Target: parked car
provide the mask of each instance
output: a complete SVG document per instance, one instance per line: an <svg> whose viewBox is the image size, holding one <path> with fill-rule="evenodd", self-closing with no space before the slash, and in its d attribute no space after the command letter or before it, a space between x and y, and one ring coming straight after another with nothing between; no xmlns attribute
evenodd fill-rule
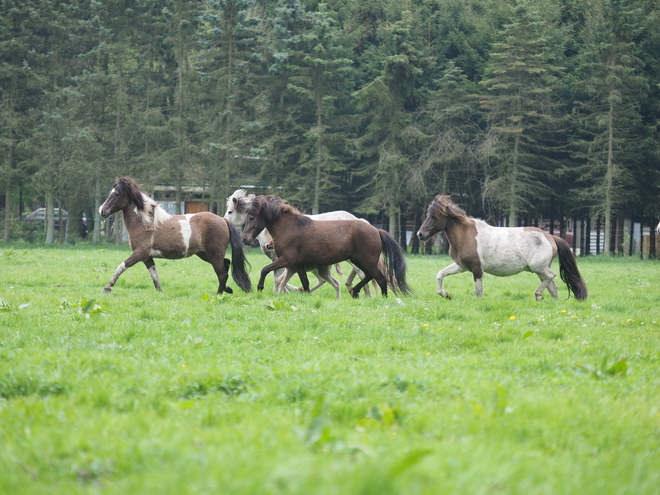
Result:
<svg viewBox="0 0 660 495"><path fill-rule="evenodd" d="M39 208L28 215L23 220L30 222L45 222L46 208ZM59 208L54 208L54 214L55 228L59 228L60 221L59 212ZM65 224L68 219L68 214L66 210L62 210L62 219Z"/></svg>

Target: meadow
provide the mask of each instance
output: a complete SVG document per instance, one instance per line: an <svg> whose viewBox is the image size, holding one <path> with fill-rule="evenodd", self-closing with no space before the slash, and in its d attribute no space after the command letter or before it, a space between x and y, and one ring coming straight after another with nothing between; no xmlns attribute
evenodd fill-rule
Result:
<svg viewBox="0 0 660 495"><path fill-rule="evenodd" d="M471 274L459 274L444 281L454 299L444 300L435 293L435 273L450 262L447 256L407 256L410 284L416 295L350 299L344 289L341 301L327 284L313 294L273 294L270 275L263 293L235 291L233 295L216 296L217 281L210 266L196 258L174 261L156 260L164 292L157 293L143 264L125 271L110 295L101 291L129 250L125 247L38 248L18 245L0 247L0 493L7 494L513 494L658 494L660 484L660 261L593 257L577 259L590 291L587 301L568 299L565 284L559 283L559 299L533 300L538 278L528 272L507 278L485 277L483 298L476 299ZM248 254L254 286L267 258L252 249Z"/></svg>

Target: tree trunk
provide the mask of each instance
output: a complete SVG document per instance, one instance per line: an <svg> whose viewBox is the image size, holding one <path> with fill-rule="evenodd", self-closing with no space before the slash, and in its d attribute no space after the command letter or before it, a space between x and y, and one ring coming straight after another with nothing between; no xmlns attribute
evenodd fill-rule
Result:
<svg viewBox="0 0 660 495"><path fill-rule="evenodd" d="M11 178L9 174L7 174L7 180L5 192L5 206L4 225L3 242L7 243L9 241L11 224L11 201L10 197L11 191Z"/></svg>
<svg viewBox="0 0 660 495"><path fill-rule="evenodd" d="M519 149L520 137L517 133L514 140L514 147L512 159L512 166L510 190L509 208L508 223L509 227L516 227L517 207L516 195L517 193L517 175L518 171Z"/></svg>
<svg viewBox="0 0 660 495"><path fill-rule="evenodd" d="M99 211L101 204L101 188L100 179L97 175L95 182L94 205L94 227L92 243L97 244L100 242L101 230L101 219Z"/></svg>
<svg viewBox="0 0 660 495"><path fill-rule="evenodd" d="M52 192L48 191L45 196L45 218L46 238L45 243L48 245L53 244L54 240L54 226L55 222L54 215L54 197Z"/></svg>
<svg viewBox="0 0 660 495"><path fill-rule="evenodd" d="M115 245L121 245L123 241L123 214L117 213L115 216Z"/></svg>
<svg viewBox="0 0 660 495"><path fill-rule="evenodd" d="M418 219L419 219L418 214L414 212L413 217L413 234L411 240L411 254L419 254L419 239L416 234L420 226Z"/></svg>
<svg viewBox="0 0 660 495"><path fill-rule="evenodd" d="M614 103L610 97L608 120L608 151L606 175L605 178L604 207L605 232L611 232L612 226L612 192L613 178L615 165L613 161L613 125ZM606 234L605 241L604 252L609 255L614 250L614 246L610 246L610 236Z"/></svg>

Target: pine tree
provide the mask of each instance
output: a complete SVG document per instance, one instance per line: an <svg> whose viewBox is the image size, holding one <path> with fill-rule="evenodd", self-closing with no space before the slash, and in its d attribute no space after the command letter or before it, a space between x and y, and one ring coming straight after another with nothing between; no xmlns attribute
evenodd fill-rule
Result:
<svg viewBox="0 0 660 495"><path fill-rule="evenodd" d="M478 104L473 96L479 91L477 85L469 81L462 70L451 60L437 83L437 89L431 93L426 108L421 117L429 142L420 157L419 167L415 168L411 183L414 188L413 194L427 198L435 194L452 194L466 198L474 196L474 187L478 177L478 166L475 156L483 133L478 124L479 113Z"/></svg>
<svg viewBox="0 0 660 495"><path fill-rule="evenodd" d="M413 118L422 105L422 98L418 88L419 80L423 73L422 52L414 46L411 27L416 21L410 13L390 28L387 34L388 46L381 51L388 53L381 59L382 69L376 78L354 93L358 110L362 111L360 135L356 140L356 156L360 163L359 173L369 193L360 210L365 213L374 213L385 210L390 220L390 233L397 235L398 218L408 176L425 136L413 124Z"/></svg>
<svg viewBox="0 0 660 495"><path fill-rule="evenodd" d="M258 156L253 150L256 137L254 132L260 125L253 109L254 100L258 100L260 89L255 84L259 67L257 62L262 22L255 0L219 0L206 2L202 17L201 33L202 45L197 66L201 76L197 93L197 103L204 116L204 124L201 128L203 139L202 148L205 155L207 176L211 186L210 196L213 210L218 210L225 205L220 203L244 180L254 173L255 168L247 165Z"/></svg>
<svg viewBox="0 0 660 495"><path fill-rule="evenodd" d="M581 136L573 142L577 157L585 163L579 170L579 182L581 186L576 192L593 217L603 217L606 234L611 231L612 219L623 211L632 182L632 170L639 159L648 132L643 123L639 108L648 90L648 84L640 74L641 62L635 40L643 11L633 8L635 3L622 0L605 0L593 4L589 11L584 33L585 41L579 60L578 73L580 78L576 85L577 99L575 116ZM610 244L610 235L605 235L604 252L609 253L616 248Z"/></svg>
<svg viewBox="0 0 660 495"><path fill-rule="evenodd" d="M551 43L550 34L551 24L544 20L542 14L524 0L517 0L512 10L511 21L505 25L501 33L502 41L494 44L486 70L487 76L481 83L490 93L481 101L489 126L485 160L492 165L484 177L484 196L500 205L507 215L510 226L515 226L519 214L532 209L535 203L553 193L546 183L559 165L552 159L553 135L559 127L560 108L553 92L557 84L562 68L557 62L556 46Z"/></svg>

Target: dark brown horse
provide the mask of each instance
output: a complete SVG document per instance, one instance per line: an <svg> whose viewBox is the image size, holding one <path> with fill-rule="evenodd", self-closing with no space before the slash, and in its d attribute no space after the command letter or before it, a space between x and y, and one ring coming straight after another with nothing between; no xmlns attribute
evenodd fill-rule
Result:
<svg viewBox="0 0 660 495"><path fill-rule="evenodd" d="M306 271L309 267L329 266L347 259L365 273L365 277L350 291L353 297L357 298L360 290L372 279L376 280L383 295L387 295L388 283L393 291L408 294L412 292L405 281L406 265L401 248L386 231L377 229L368 223L360 220L346 220L316 221L304 215L280 198L273 196L255 196L247 210L246 222L243 229L243 243L250 243L265 227L270 232L278 259L263 268L257 289L262 291L267 273L280 268L288 268L288 274L298 273L305 291L310 291ZM385 258L386 274L379 269L381 251Z"/></svg>
<svg viewBox="0 0 660 495"><path fill-rule="evenodd" d="M222 218L209 212L174 216L169 214L157 203L141 191L134 179L127 177L115 179L115 184L105 201L98 210L104 219L117 212L122 211L132 253L126 260L119 265L113 277L104 288L104 292L110 292L120 275L127 269L139 262L144 262L158 291L162 290L153 258L177 259L196 255L213 266L219 282L218 293L226 292L231 293L232 289L226 285L230 262L225 257L226 248L231 242L232 252L232 277L242 290L248 293L251 289L251 283L245 267L246 261L240 239L240 235L233 225Z"/></svg>
<svg viewBox="0 0 660 495"><path fill-rule="evenodd" d="M429 206L426 217L417 234L421 241L425 241L435 234L444 230L450 243L449 255L455 262L439 271L436 277L438 294L449 299L452 296L443 289L443 277L467 271L473 274L477 296L483 296L483 274L487 273L498 276L510 276L526 270L537 274L542 283L534 293L537 300L543 300L542 292L547 288L552 297L557 298L558 289L554 279L556 275L550 268L553 258L558 255L560 264L560 277L567 284L569 292L579 300L586 299L588 294L587 288L578 270L575 258L567 242L561 238L532 227L507 228L490 226L481 220L470 217L459 207L450 201L450 196L437 195Z"/></svg>

